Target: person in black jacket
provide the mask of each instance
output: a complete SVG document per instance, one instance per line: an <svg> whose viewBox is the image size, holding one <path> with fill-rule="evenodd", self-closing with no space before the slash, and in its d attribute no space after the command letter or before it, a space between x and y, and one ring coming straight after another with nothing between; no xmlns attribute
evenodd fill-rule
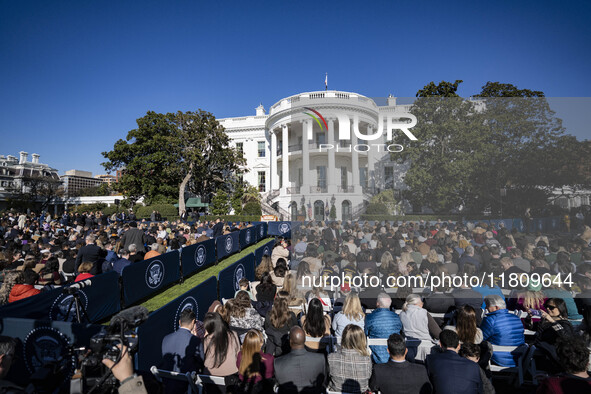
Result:
<svg viewBox="0 0 591 394"><path fill-rule="evenodd" d="M440 335L440 345L443 350L443 353L427 355L426 362L429 376L434 388L435 392L439 394L467 394L482 393L483 389L480 373L480 367L475 363L458 355L460 347L458 334L450 330L443 330Z"/></svg>
<svg viewBox="0 0 591 394"><path fill-rule="evenodd" d="M219 236L223 235L224 225L224 224L221 219L221 218L218 217L216 220L216 224L213 226L212 231L213 229L213 234L212 238L215 238Z"/></svg>
<svg viewBox="0 0 591 394"><path fill-rule="evenodd" d="M102 271L102 263L107 254L107 252L95 244L96 237L93 235L88 235L85 240L87 244L81 248L78 253L76 259L76 271L82 262L93 262L93 269L89 272L93 275L99 275Z"/></svg>
<svg viewBox="0 0 591 394"><path fill-rule="evenodd" d="M422 365L407 362L405 358L408 351L403 337L399 334L391 334L388 339L388 351L390 358L387 363L379 364L374 364L372 375L369 382L370 389L373 391L379 391L383 394L413 394L417 393L422 394L427 394L432 393L432 386L429 380L426 368Z"/></svg>

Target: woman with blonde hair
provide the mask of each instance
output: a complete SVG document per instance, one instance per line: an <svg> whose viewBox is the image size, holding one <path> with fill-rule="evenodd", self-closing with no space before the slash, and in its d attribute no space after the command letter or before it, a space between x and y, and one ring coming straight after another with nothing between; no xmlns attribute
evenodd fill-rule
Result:
<svg viewBox="0 0 591 394"><path fill-rule="evenodd" d="M358 295L350 292L346 297L344 302L342 311L336 314L332 323L332 327L337 337L341 337L345 328L351 324L358 326L362 329L364 328L365 314L363 311Z"/></svg>
<svg viewBox="0 0 591 394"><path fill-rule="evenodd" d="M304 298L297 286L296 277L293 272L289 271L286 274L284 279L282 291L289 293L288 300L288 306L298 306L306 303L305 302Z"/></svg>
<svg viewBox="0 0 591 394"><path fill-rule="evenodd" d="M411 254L407 252L403 252L401 255L400 259L398 262L398 268L401 275L408 275L408 271L407 264L413 262L414 262L414 260L411 255Z"/></svg>
<svg viewBox="0 0 591 394"><path fill-rule="evenodd" d="M245 387L243 387L246 392L251 392L255 384L272 378L274 374L274 357L267 353L262 352L262 348L264 344L264 338L262 333L255 329L251 329L246 334L240 351L237 356L237 365L239 374L239 378Z"/></svg>
<svg viewBox="0 0 591 394"><path fill-rule="evenodd" d="M328 355L328 360L330 376L329 390L334 391L352 393L365 393L368 389L369 379L372 373L372 364L366 338L363 329L356 325L352 324L346 326L343 332L340 349L336 352ZM353 377L349 371L356 371Z"/></svg>
<svg viewBox="0 0 591 394"><path fill-rule="evenodd" d="M23 277L23 271L10 271L5 274L4 281L0 289L0 305L8 304L10 294L13 288L17 284L22 284L24 280Z"/></svg>

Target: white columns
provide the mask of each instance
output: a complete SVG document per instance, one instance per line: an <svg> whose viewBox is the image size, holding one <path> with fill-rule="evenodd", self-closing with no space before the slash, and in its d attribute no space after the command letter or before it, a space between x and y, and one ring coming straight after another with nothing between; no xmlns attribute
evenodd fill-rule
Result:
<svg viewBox="0 0 591 394"><path fill-rule="evenodd" d="M370 149L367 154L368 164L368 185L370 189L374 188L378 186L376 183L376 179L379 174L376 173L377 169L376 168L376 164L377 160L376 153ZM369 135L373 134L373 127L368 124L366 134ZM375 143L379 143L377 140Z"/></svg>
<svg viewBox="0 0 591 394"><path fill-rule="evenodd" d="M312 134L312 119L303 122L302 127L303 127L302 132L303 135L302 140L302 159L303 164L302 171L302 177L301 194L307 195L310 191L310 179L309 156L309 147L310 141L308 141L307 136Z"/></svg>
<svg viewBox="0 0 591 394"><path fill-rule="evenodd" d="M270 130L271 136L271 158L270 173L271 171L270 178L270 191L277 189L279 189L278 173L277 150L277 137L274 130Z"/></svg>
<svg viewBox="0 0 591 394"><path fill-rule="evenodd" d="M335 178L335 149L328 149L328 159L327 178L328 194L334 194L337 192L337 188ZM332 120L328 120L328 133L327 144L332 144L336 146L336 142L334 136L334 120L330 119Z"/></svg>
<svg viewBox="0 0 591 394"><path fill-rule="evenodd" d="M290 187L289 178L289 155L288 149L289 145L288 134L288 125L282 125L282 186L282 194L287 194L286 188Z"/></svg>
<svg viewBox="0 0 591 394"><path fill-rule="evenodd" d="M359 133L359 120L357 115L355 115L353 120L353 124L354 132L351 137L352 157L352 182L354 193L361 193L361 189L359 175L359 155L356 149L354 148L358 141L357 136L358 131Z"/></svg>

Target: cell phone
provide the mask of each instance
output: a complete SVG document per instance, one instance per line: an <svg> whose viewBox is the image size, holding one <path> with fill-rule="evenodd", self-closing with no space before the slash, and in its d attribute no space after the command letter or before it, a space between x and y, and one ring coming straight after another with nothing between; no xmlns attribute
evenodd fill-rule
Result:
<svg viewBox="0 0 591 394"><path fill-rule="evenodd" d="M541 317L542 315L541 311L539 310L537 310L529 309L529 311L532 316Z"/></svg>

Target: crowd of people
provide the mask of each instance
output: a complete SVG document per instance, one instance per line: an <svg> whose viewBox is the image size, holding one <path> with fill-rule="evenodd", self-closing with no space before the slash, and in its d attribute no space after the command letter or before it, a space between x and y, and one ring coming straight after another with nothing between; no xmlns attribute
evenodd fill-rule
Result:
<svg viewBox="0 0 591 394"><path fill-rule="evenodd" d="M351 393L495 393L489 364L510 368L516 366L520 352L536 347L535 359L545 378L538 376L540 393L590 391L589 340L591 333L591 228L577 235L525 234L484 223L466 225L448 222L360 223L308 222L294 231L292 239L278 239L270 255L264 257L256 269L254 282L243 278L234 298L213 303L201 322L189 308L180 315L179 329L163 340L161 368L184 373L194 371L226 378L226 392L266 393L278 388L278 393L320 393L329 390ZM9 303L51 288L112 270L120 273L126 265L233 231L249 224L227 225L220 221L199 223L137 222L112 221L99 213L55 218L9 213L0 219L0 262L3 282L0 288L0 303ZM440 275L494 278L492 282L474 286L466 281L455 287L443 285L432 288L383 287L385 277L423 277ZM336 289L303 286L305 276L331 277L344 275L350 278L362 275L379 279L380 286L357 287L345 282ZM547 275L549 283L526 282L526 286L508 284L502 274ZM179 383L165 382L166 392L179 392ZM514 352L494 351L493 345L516 347ZM570 277L568 284L554 279Z"/></svg>
<svg viewBox="0 0 591 394"><path fill-rule="evenodd" d="M275 384L279 393L336 391L350 393L495 393L490 365L509 368L517 366L518 359L534 345L537 350L533 354L540 375L529 377L541 383L532 390L542 393L588 392L591 388L589 374L591 322L590 294L591 286L591 230L587 229L579 236L552 236L540 234L522 234L482 223L471 226L442 222L429 225L424 223L382 224L384 223L304 223L291 240L279 239L269 256L264 256L253 282L243 279L234 298L214 303L205 317L203 337L201 351L176 354L180 359L191 357L199 372L225 377L228 392L268 392ZM339 276L343 273L378 277L442 275L460 276L491 275L495 283L474 287L465 282L457 288L443 287L428 289L371 287L354 289L347 283L336 289L303 286L305 276ZM558 285L554 279L545 287L540 283L502 288L496 285L502 272L524 274L572 275L572 283ZM514 351L494 351L493 345L513 347ZM163 345L163 360L171 358ZM162 365L185 373L176 365Z"/></svg>
<svg viewBox="0 0 591 394"><path fill-rule="evenodd" d="M133 215L126 214L122 220L117 214L110 217L100 212L86 212L79 214L64 213L61 217L52 217L48 214L41 215L9 212L0 217L0 305L17 301L56 287L87 279L104 272L115 271L121 275L124 268L130 264L244 228L251 224L239 223L230 226L219 219L191 225L182 221L172 222L135 221Z"/></svg>

